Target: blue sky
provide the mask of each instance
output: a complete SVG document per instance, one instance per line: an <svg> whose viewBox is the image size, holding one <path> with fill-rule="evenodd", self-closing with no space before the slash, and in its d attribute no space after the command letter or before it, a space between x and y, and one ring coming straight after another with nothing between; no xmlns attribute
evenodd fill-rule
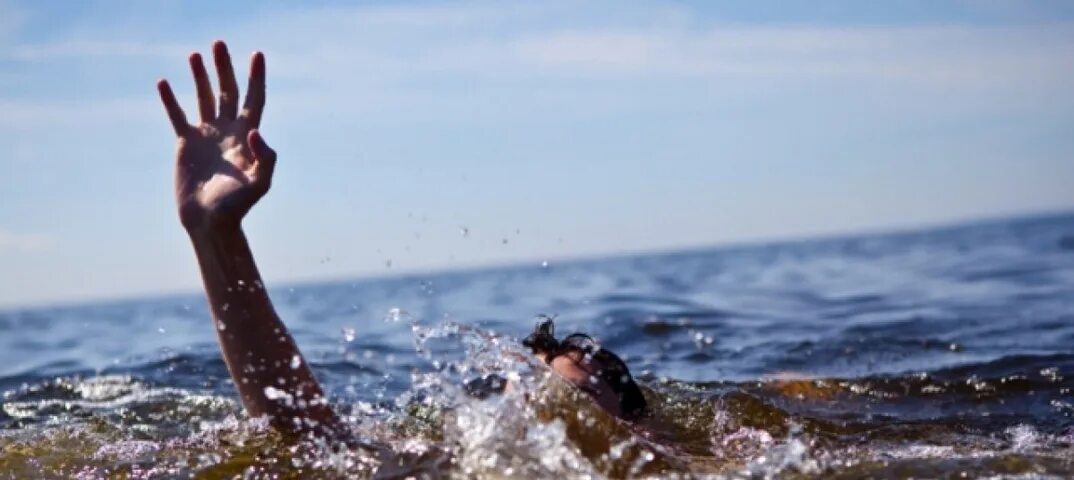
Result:
<svg viewBox="0 0 1074 480"><path fill-rule="evenodd" d="M262 132L281 157L273 190L246 222L265 277L273 283L543 260L909 226L1074 207L1074 3L1062 1L740 2L484 2L446 3L254 2L40 2L0 0L0 305L21 305L197 290L194 259L175 216L171 188L173 137L154 90L155 79L167 77L191 113L192 86L184 55L224 38L237 58L259 48L268 58L269 94Z"/></svg>

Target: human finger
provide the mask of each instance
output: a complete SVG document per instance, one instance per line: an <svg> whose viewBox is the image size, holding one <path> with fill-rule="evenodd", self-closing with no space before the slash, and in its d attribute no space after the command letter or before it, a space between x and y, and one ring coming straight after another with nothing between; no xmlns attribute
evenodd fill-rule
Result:
<svg viewBox="0 0 1074 480"><path fill-rule="evenodd" d="M262 184L266 189L271 181L272 174L276 164L277 155L275 151L268 146L260 133L258 129L252 129L247 136L247 142L255 160L256 181Z"/></svg>
<svg viewBox="0 0 1074 480"><path fill-rule="evenodd" d="M213 54L220 88L219 101L220 117L226 119L234 119L237 113L238 103L238 88L234 73L230 56L226 44L222 41L216 41L213 45Z"/></svg>
<svg viewBox="0 0 1074 480"><path fill-rule="evenodd" d="M215 118L215 103L213 95L212 88L207 72L200 54L195 52L190 55L189 60L195 83L199 114L202 123L211 123Z"/></svg>
<svg viewBox="0 0 1074 480"><path fill-rule="evenodd" d="M264 55L260 52L254 52L251 62L249 81L243 108L242 116L248 119L250 127L255 129L259 127L265 102L266 92L266 68Z"/></svg>
<svg viewBox="0 0 1074 480"><path fill-rule="evenodd" d="M162 79L157 82L157 89L170 121L177 136L184 136L190 128L190 126L182 109L178 103L174 94L169 84L166 80Z"/></svg>

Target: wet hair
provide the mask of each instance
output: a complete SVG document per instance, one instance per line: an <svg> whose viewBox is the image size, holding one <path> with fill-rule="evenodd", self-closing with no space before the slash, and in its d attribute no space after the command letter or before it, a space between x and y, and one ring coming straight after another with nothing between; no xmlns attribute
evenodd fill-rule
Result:
<svg viewBox="0 0 1074 480"><path fill-rule="evenodd" d="M546 316L540 316L532 334L523 340L522 344L536 353L545 354L545 360L549 364L558 356L573 352L582 353L584 364L596 366L596 375L611 387L618 397L622 418L633 420L644 414L647 405L644 396L630 373L624 361L614 353L602 347L588 335L581 333L572 333L559 342L554 335L554 319Z"/></svg>
<svg viewBox="0 0 1074 480"><path fill-rule="evenodd" d="M534 353L543 353L548 355L549 363L553 356L560 354L560 342L554 337L554 318L541 315L538 320L533 333L522 340L522 344L526 347L530 348Z"/></svg>

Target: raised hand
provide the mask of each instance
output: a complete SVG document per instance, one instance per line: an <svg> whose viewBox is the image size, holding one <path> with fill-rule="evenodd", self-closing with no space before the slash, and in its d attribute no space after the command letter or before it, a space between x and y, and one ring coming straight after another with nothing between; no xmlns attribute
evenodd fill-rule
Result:
<svg viewBox="0 0 1074 480"><path fill-rule="evenodd" d="M224 359L245 407L251 416L267 415L281 431L334 435L340 422L324 398L323 391L271 303L241 225L241 219L269 189L276 157L257 131L265 101L265 62L262 53L253 54L245 101L240 113L238 102L238 90L226 44L218 41L212 47L220 86L218 111L208 75L200 55L194 52L189 58L195 81L200 121L195 125L189 124L168 83L162 79L158 84L159 92L178 139L175 191L181 220L188 231L197 258Z"/></svg>
<svg viewBox="0 0 1074 480"><path fill-rule="evenodd" d="M177 136L177 154L175 190L181 222L190 231L226 226L237 226L248 211L269 189L277 154L266 145L258 130L265 102L265 58L259 51L253 54L246 97L240 113L238 106L238 89L229 53L224 42L216 41L212 49L220 86L218 111L208 75L200 53L191 53L189 60L195 81L199 116L198 124L190 125L167 80L160 80L157 85L160 96Z"/></svg>

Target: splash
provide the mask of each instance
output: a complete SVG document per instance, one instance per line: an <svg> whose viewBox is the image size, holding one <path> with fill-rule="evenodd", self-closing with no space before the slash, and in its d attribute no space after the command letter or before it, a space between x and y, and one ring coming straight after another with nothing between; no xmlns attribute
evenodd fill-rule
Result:
<svg viewBox="0 0 1074 480"><path fill-rule="evenodd" d="M517 340L486 329L448 321L429 326L410 319L412 346L422 364L412 367L408 388L377 401L355 401L335 405L357 440L352 444L317 442L290 443L275 435L264 419L245 417L234 399L216 392L160 386L134 375L66 377L27 385L5 394L2 406L6 427L0 431L0 471L20 477L96 478L114 476L133 478L187 477L212 478L366 478L377 475L489 478L730 478L825 477L833 473L883 478L948 476L963 471L1000 475L1061 474L1071 469L1071 434L1015 423L994 435L977 435L958 422L919 425L847 416L850 411L884 410L886 403L971 397L980 404L999 395L1040 397L1051 389L1070 389L1064 370L1047 368L1037 376L988 377L971 372L945 380L945 374L847 379L815 379L774 375L758 383L694 383L652 378L642 386L653 413L633 425L610 416L522 349ZM351 388L370 389L370 381L352 380ZM481 379L487 390L468 388Z"/></svg>

